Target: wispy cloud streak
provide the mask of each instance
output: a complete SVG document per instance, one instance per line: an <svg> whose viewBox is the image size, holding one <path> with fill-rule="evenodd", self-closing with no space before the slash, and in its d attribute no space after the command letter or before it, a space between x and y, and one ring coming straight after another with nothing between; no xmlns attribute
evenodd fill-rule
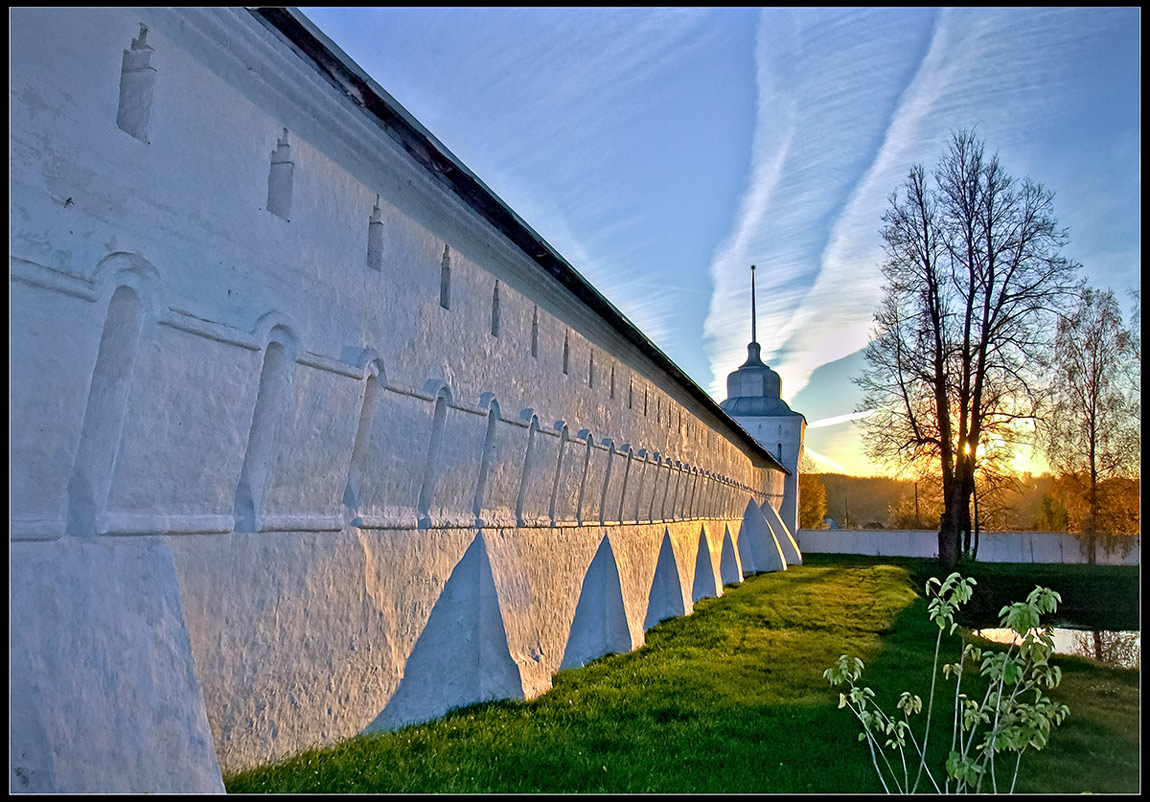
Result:
<svg viewBox="0 0 1150 802"><path fill-rule="evenodd" d="M877 410L868 410L861 412L849 413L822 419L807 424L807 430L837 425L844 423L863 419L873 414Z"/></svg>
<svg viewBox="0 0 1150 802"><path fill-rule="evenodd" d="M836 14L828 24L825 11L763 11L758 49L760 94L753 166L735 230L711 263L715 289L705 330L714 394L721 395L726 374L743 360L749 310L747 267L756 262L760 289L758 329L765 359L783 376L785 397L803 389L815 368L863 348L881 287L881 218L889 196L914 162L933 166L952 130L974 125L1016 174L1031 171L1024 147L1038 125L1065 101L1075 60L1066 56L1097 44L1098 31L1082 25L1082 15L1071 9L963 9L940 11L864 11Z"/></svg>
<svg viewBox="0 0 1150 802"><path fill-rule="evenodd" d="M834 460L808 447L804 449L806 455L812 458L819 467L829 467L840 473L844 474L849 473L848 469Z"/></svg>
<svg viewBox="0 0 1150 802"><path fill-rule="evenodd" d="M784 378L784 391L797 392L810 372L802 370L797 312L825 269L820 259L831 226L842 212L842 202L871 163L907 78L913 73L930 30L931 12L785 10L767 9L761 16L757 46L759 104L751 175L733 234L715 256L711 268L715 289L705 331L713 372L713 392L721 392L724 375L741 361L750 306L747 270L755 262L759 292L759 337L765 356ZM865 295L869 287L858 287L860 276L854 276L855 291ZM875 72L890 76L893 80L875 81ZM823 310L827 323L837 315L830 310Z"/></svg>

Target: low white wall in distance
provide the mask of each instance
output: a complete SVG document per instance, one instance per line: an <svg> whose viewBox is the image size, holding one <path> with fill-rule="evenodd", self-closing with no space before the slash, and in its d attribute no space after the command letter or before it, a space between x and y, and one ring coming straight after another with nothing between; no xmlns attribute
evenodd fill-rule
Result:
<svg viewBox="0 0 1150 802"><path fill-rule="evenodd" d="M925 530L820 530L801 529L798 534L800 548L805 553L837 553L879 556L898 556L938 558L937 532ZM980 534L977 560L987 562L1069 563L1088 563L1085 547L1076 537L1065 533L1035 532L984 532ZM1128 555L1107 554L1099 547L1096 558L1099 564L1140 565L1140 538L1135 538L1134 546Z"/></svg>

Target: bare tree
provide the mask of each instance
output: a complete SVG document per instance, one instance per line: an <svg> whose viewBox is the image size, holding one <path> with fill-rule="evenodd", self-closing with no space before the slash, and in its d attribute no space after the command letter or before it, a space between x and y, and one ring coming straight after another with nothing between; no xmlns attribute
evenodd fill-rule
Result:
<svg viewBox="0 0 1150 802"><path fill-rule="evenodd" d="M922 166L914 166L884 216L884 295L875 314L876 329L865 353L868 368L856 381L865 394L859 410L876 410L862 425L869 456L887 464L935 471L941 480L943 501L938 554L943 565L953 566L962 550L970 554L971 512L980 447L992 442L997 453L1024 436L1021 424L1036 422L1043 392L1034 360L1049 338L1058 308L1077 287L1077 265L1059 254L1068 237L1053 217L1053 194L1027 178L1018 180L1007 175L996 157L985 158L983 145L970 130L956 133L929 181Z"/></svg>
<svg viewBox="0 0 1150 802"><path fill-rule="evenodd" d="M1096 541L1104 522L1105 493L1100 491L1107 479L1136 477L1140 452L1139 406L1136 391L1140 364L1134 339L1124 324L1119 304L1113 292L1085 289L1072 313L1058 322L1053 361L1055 391L1052 410L1043 427L1045 452L1052 466L1063 475L1062 479L1082 498L1085 514L1075 527L1085 537L1089 562L1096 561Z"/></svg>

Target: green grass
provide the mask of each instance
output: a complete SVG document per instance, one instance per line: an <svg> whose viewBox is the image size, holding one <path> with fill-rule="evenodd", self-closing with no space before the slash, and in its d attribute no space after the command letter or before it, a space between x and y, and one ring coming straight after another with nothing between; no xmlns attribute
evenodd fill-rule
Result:
<svg viewBox="0 0 1150 802"><path fill-rule="evenodd" d="M842 793L881 792L865 746L857 742L858 726L821 674L844 651L859 655L868 664L863 678L889 712L902 689L927 696L936 629L926 618L921 584L936 571L930 561L811 555L803 566L750 578L720 598L700 601L692 616L666 621L647 633L647 646L630 654L609 656L580 669L559 672L549 693L529 702L496 702L455 710L440 720L390 733L361 736L329 748L308 751L283 762L224 778L228 792L527 793ZM1070 705L1071 714L1044 752L1025 755L1017 792L1135 792L1139 790L1139 672L1107 668L1076 658L1057 658L1064 671L1063 685L1051 695ZM1121 588L1123 568L1056 565L1034 574L1030 566L968 566L963 571L979 579L975 597L1024 588L1014 602L1040 582L1068 596L1085 599L1083 588ZM950 699L936 701L935 747L949 744ZM1129 605L1138 604L1136 568ZM948 642L957 658L958 638Z"/></svg>

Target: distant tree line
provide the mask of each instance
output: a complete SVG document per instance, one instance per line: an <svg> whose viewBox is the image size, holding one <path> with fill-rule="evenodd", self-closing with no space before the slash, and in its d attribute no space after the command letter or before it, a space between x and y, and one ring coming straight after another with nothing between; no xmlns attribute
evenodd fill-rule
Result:
<svg viewBox="0 0 1150 802"><path fill-rule="evenodd" d="M841 528L904 529L937 530L942 510L940 484L927 478L905 479L886 477L862 477L829 473L802 473L800 527L812 529L828 528L824 518L830 518ZM988 531L1041 531L1081 533L1088 507L1080 488L1064 475L1023 473L1008 484L983 488L979 506L980 527ZM1103 482L1101 494L1104 498L1099 529L1106 533L1101 542L1109 548L1121 547L1130 540L1127 536L1139 533L1140 481L1136 478L1113 478Z"/></svg>

